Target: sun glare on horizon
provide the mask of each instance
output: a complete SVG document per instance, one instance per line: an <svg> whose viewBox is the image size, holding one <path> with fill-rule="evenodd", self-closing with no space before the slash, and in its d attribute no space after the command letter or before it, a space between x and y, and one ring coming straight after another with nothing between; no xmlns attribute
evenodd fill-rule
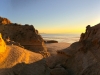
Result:
<svg viewBox="0 0 100 75"><path fill-rule="evenodd" d="M78 28L70 29L65 28L67 29L64 28L62 29L49 29L51 30L47 29L39 29L39 33L43 33L52 34L77 34L84 33L85 32L85 28L76 29Z"/></svg>

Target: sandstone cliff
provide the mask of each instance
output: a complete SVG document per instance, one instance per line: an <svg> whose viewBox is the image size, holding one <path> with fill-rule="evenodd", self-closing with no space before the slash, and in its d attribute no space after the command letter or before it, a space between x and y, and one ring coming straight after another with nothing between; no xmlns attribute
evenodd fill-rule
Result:
<svg viewBox="0 0 100 75"><path fill-rule="evenodd" d="M67 72L69 73L65 75L100 75L100 38L99 40L100 36L100 24L98 24L92 27L89 24L86 28L86 32L81 34L80 40L79 41L74 43L69 47L63 50L59 51L56 52L58 53L55 57L54 59L54 56L52 61L51 59L51 63L48 64L49 67L53 69L51 70L56 70L57 65L59 65L67 71L65 72ZM58 75L56 74L58 73L54 74L54 71L52 75ZM61 75L60 73L59 75ZM52 71L51 72L52 74Z"/></svg>
<svg viewBox="0 0 100 75"><path fill-rule="evenodd" d="M7 43L8 44L8 40L11 40L9 41L11 44L11 41L13 41L17 43L18 45L18 43L26 49L36 52L41 52L39 53L46 54L47 53L47 49L46 48L43 40L41 36L40 34L39 36L38 30L37 30L32 26L34 25L29 25L25 24L27 25L22 25L15 23L8 23L7 25L3 25L1 21L0 26L0 32L1 32L4 39Z"/></svg>
<svg viewBox="0 0 100 75"><path fill-rule="evenodd" d="M42 55L37 53L32 52L28 50L24 49L14 45L7 45L7 47L1 36L0 37L0 75L49 75L49 70L45 62L45 60L44 60Z"/></svg>

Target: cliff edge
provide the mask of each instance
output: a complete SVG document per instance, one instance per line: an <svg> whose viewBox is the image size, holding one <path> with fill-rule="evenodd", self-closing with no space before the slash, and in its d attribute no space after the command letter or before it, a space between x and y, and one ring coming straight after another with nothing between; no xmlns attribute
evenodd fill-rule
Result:
<svg viewBox="0 0 100 75"><path fill-rule="evenodd" d="M46 47L45 46L44 41L41 36L38 32L39 31L35 29L33 25L27 25L29 24L23 25L22 25L15 23L11 23L8 19L4 18L0 18L5 20L0 21L0 31L4 40L5 40L6 44L11 44L11 42L13 46L13 44L18 45L19 45L19 44L25 48L26 49L30 50L34 52L43 53L41 54L46 55L47 51ZM5 25L1 22L5 21L5 24L7 25Z"/></svg>

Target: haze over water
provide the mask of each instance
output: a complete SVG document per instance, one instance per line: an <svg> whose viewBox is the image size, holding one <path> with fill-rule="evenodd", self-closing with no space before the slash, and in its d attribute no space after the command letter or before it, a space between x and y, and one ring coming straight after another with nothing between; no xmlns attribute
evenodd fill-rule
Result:
<svg viewBox="0 0 100 75"><path fill-rule="evenodd" d="M59 43L63 42L68 43L73 43L78 41L80 37L80 34L41 34L41 36L42 36L44 40L55 40L59 42Z"/></svg>

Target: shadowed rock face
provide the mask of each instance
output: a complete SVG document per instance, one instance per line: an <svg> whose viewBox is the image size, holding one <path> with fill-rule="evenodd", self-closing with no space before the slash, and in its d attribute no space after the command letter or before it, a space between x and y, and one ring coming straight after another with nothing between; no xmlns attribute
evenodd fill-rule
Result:
<svg viewBox="0 0 100 75"><path fill-rule="evenodd" d="M81 36L79 42L76 42L71 45L68 48L57 52L59 57L57 58L57 57L55 58L61 60L62 62L58 63L63 66L68 73L68 75L100 75L100 24L98 24L92 27L89 25L86 27L86 32L81 34ZM64 59L62 60L61 59L64 57L60 58L59 58L61 55L62 55L67 58ZM57 62L59 60L56 61Z"/></svg>
<svg viewBox="0 0 100 75"><path fill-rule="evenodd" d="M6 42L8 38L12 41L19 43L20 43L20 45L24 46L24 48L28 49L35 52L42 52L42 51L46 52L47 50L44 44L44 42L42 38L39 34L37 30L32 26L34 25L26 25L28 24L24 25L20 25L15 23L9 23L11 24L8 23L7 25L3 25L1 22L0 25L1 23L0 28L0 32L1 32L3 37Z"/></svg>
<svg viewBox="0 0 100 75"><path fill-rule="evenodd" d="M86 32L81 34L81 36L79 42L81 42L82 46L83 47L79 50L84 50L82 51L86 52L90 50L94 47L95 48L99 48L100 46L100 24L98 24L96 25L92 27L91 28L89 24L86 28Z"/></svg>

